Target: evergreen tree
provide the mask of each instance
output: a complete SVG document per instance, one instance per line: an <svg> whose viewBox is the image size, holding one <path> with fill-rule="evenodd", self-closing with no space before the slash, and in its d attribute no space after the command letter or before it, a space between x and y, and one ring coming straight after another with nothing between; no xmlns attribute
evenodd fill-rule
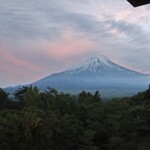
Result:
<svg viewBox="0 0 150 150"><path fill-rule="evenodd" d="M72 96L69 94L60 93L54 89L49 89L44 92L39 92L39 88L30 86L32 87L20 89L16 93L17 99L14 101L10 101L6 92L0 89L0 100L1 104L0 115L0 150L65 150L139 150L150 150L150 106L148 93L149 89L132 97L124 98L115 98L110 101L100 102L102 101L100 93L97 91L93 94L84 91L76 96ZM18 109L17 104L21 101L25 102L22 109Z"/></svg>
<svg viewBox="0 0 150 150"><path fill-rule="evenodd" d="M21 101L23 100L23 98L26 93L28 89L29 88L24 86L16 90L16 92L14 94L16 100Z"/></svg>
<svg viewBox="0 0 150 150"><path fill-rule="evenodd" d="M1 87L0 89L0 109L5 108L8 106L9 100L9 96L8 98L9 94L5 92Z"/></svg>
<svg viewBox="0 0 150 150"><path fill-rule="evenodd" d="M93 98L93 102L100 102L102 100L101 97L101 96L98 90L97 90L94 95Z"/></svg>

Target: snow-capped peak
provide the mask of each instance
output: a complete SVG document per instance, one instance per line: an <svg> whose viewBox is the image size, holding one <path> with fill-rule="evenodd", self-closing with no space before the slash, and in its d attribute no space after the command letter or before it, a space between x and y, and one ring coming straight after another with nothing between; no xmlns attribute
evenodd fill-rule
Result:
<svg viewBox="0 0 150 150"><path fill-rule="evenodd" d="M107 74L111 75L113 74L120 75L118 74L127 75L142 74L137 72L121 66L113 62L102 56L95 56L97 57L93 57L87 60L83 63L74 67L71 68L63 72L63 73L68 74L74 74L86 72L86 74L90 72L90 73L94 73L98 74L109 75Z"/></svg>
<svg viewBox="0 0 150 150"><path fill-rule="evenodd" d="M72 73L84 71L91 71L97 73L102 71L103 70L109 70L117 67L117 65L110 61L106 58L102 56L96 56L98 57L93 57L87 60L82 64L74 67L65 71L69 72L67 73Z"/></svg>
<svg viewBox="0 0 150 150"><path fill-rule="evenodd" d="M88 60L91 61L100 61L104 63L107 63L108 61L108 59L102 56L95 56L97 57L93 57Z"/></svg>
<svg viewBox="0 0 150 150"><path fill-rule="evenodd" d="M102 67L109 69L107 68L112 68L112 64L109 60L104 57L100 56L96 56L98 57L94 57L90 59L89 58L89 62L88 60L87 63L88 67L91 67L96 68L100 66L104 66Z"/></svg>

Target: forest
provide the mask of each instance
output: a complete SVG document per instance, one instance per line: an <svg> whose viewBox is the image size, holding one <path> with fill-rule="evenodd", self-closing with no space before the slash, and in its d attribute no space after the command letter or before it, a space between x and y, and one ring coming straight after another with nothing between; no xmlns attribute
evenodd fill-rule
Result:
<svg viewBox="0 0 150 150"><path fill-rule="evenodd" d="M150 150L150 89L139 93L136 95L131 97L117 98L113 98L112 100L108 101L103 100L99 91L92 93L83 91L77 95L65 94L65 93L56 91L56 90L48 87L46 91L42 92L36 87L22 87L15 92L12 97L2 89L0 89L0 150Z"/></svg>

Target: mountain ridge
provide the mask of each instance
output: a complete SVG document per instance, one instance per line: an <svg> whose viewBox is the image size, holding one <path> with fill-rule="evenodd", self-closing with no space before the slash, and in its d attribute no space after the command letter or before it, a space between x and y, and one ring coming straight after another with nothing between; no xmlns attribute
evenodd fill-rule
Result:
<svg viewBox="0 0 150 150"><path fill-rule="evenodd" d="M89 59L79 65L70 68L58 73L54 73L48 76L30 84L29 84L25 86L30 86L30 85L39 87L41 91L42 90L46 90L48 86L49 87L55 88L56 90L63 91L68 91L72 93L75 93L75 91L90 90L99 90L104 92L102 94L106 95L110 95L116 93L115 97L116 96L120 95L120 90L123 93L135 94L137 92L146 89L148 84L148 79L145 78L149 75L129 69L117 64L110 60L104 57L100 56L96 56ZM125 96L127 95L122 95Z"/></svg>
<svg viewBox="0 0 150 150"><path fill-rule="evenodd" d="M113 67L117 67L121 70L122 69L124 69L134 72L145 75L144 73L137 71L136 71L133 69L131 69L127 67L120 65L111 60L110 60L103 56L95 56L97 57L93 57L89 59L86 61L90 60L88 61L91 63L90 61L92 61L92 63L97 63L99 66L98 62L102 65L103 65L104 68L108 70L112 69Z"/></svg>
<svg viewBox="0 0 150 150"><path fill-rule="evenodd" d="M134 74L143 75L141 76L146 76L147 74L130 69L113 62L106 58L102 56L95 56L97 57L93 57L89 59L88 59L81 64L70 68L63 71L62 72L54 73L44 78L48 78L48 77L60 74L69 75L73 74L77 74L81 72L85 72L90 74L90 72L96 73L96 74L100 75L102 73L106 75L106 69L108 74L111 71L115 72L116 71L120 71L118 72L125 70L123 71L127 71L131 73L132 72ZM104 71L105 69L105 73Z"/></svg>

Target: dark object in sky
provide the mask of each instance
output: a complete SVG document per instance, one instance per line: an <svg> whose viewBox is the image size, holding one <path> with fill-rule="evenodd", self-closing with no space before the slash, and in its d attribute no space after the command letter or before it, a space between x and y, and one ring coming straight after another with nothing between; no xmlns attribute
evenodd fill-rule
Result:
<svg viewBox="0 0 150 150"><path fill-rule="evenodd" d="M150 3L150 0L126 0L133 5L135 7L143 5L148 4Z"/></svg>

